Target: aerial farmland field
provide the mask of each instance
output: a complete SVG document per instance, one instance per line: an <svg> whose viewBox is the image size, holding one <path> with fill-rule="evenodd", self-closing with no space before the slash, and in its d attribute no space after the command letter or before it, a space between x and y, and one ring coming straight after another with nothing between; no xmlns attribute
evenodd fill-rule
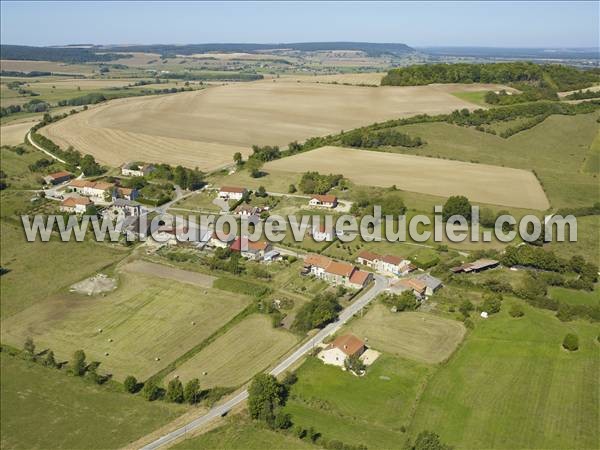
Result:
<svg viewBox="0 0 600 450"><path fill-rule="evenodd" d="M387 187L396 185L398 189L441 196L464 195L475 201L492 204L544 210L549 206L545 193L533 173L524 170L440 159L365 150L347 149L328 146L268 163L266 169L284 170L293 173L300 173L308 171L320 171L324 173L341 173L356 184ZM437 180L432 184L431 179Z"/></svg>
<svg viewBox="0 0 600 450"><path fill-rule="evenodd" d="M213 87L200 91L166 96L116 100L58 122L42 129L42 133L64 148L71 145L83 152L93 154L100 162L115 165L136 159L176 164L208 170L231 163L235 151L248 156L252 145L286 145L292 141L330 134L379 121L422 113L435 114L475 106L441 90L430 86L377 88L270 80Z"/></svg>
<svg viewBox="0 0 600 450"><path fill-rule="evenodd" d="M91 360L101 361L102 369L110 373L120 380L131 374L144 379L159 371L173 360L217 330L246 306L249 300L244 296L145 275L128 273L120 276L121 287L105 296L89 297L81 294L65 293L29 308L2 322L2 340L19 348L27 336L32 336L41 347L53 349L58 358L68 359L76 349L83 348Z"/></svg>

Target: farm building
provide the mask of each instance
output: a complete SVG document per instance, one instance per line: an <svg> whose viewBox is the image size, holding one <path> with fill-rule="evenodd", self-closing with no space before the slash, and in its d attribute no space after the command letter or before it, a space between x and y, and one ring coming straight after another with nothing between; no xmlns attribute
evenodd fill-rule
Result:
<svg viewBox="0 0 600 450"><path fill-rule="evenodd" d="M247 192L247 189L242 187L222 186L219 191L218 196L223 199L241 200Z"/></svg>
<svg viewBox="0 0 600 450"><path fill-rule="evenodd" d="M450 268L451 272L456 273L461 273L480 272L489 269L497 267L500 261L488 259L480 259L470 263L466 263L456 267Z"/></svg>
<svg viewBox="0 0 600 450"><path fill-rule="evenodd" d="M434 277L427 273L415 277L415 278L425 284L426 288L425 293L426 296L430 296L443 286L442 281Z"/></svg>
<svg viewBox="0 0 600 450"><path fill-rule="evenodd" d="M401 279L390 286L388 290L393 293L401 293L405 291L412 291L415 296L419 299L423 299L425 297L427 286L424 282L416 278L408 278L406 279Z"/></svg>
<svg viewBox="0 0 600 450"><path fill-rule="evenodd" d="M365 265L381 273L391 275L405 275L414 270L415 270L415 266L411 264L410 260L404 258L391 255L381 255L368 251L362 251L356 259L357 263Z"/></svg>
<svg viewBox="0 0 600 450"><path fill-rule="evenodd" d="M309 202L309 206L314 207L330 208L334 208L338 205L337 197L333 195L313 195Z"/></svg>
<svg viewBox="0 0 600 450"><path fill-rule="evenodd" d="M115 184L100 181L96 182L85 180L74 180L68 185L73 191L85 196L90 197L95 197L96 199L103 200L105 193L113 189Z"/></svg>
<svg viewBox="0 0 600 450"><path fill-rule="evenodd" d="M365 286L371 281L372 277L371 273L359 270L351 264L344 262L339 262L323 256L314 254L310 254L305 258L304 265L304 269L303 273L310 274L326 281L334 285L339 285L359 289Z"/></svg>
<svg viewBox="0 0 600 450"><path fill-rule="evenodd" d="M60 171L48 175L43 178L45 183L54 185L62 183L71 179L73 175L69 172L65 171Z"/></svg>
<svg viewBox="0 0 600 450"><path fill-rule="evenodd" d="M365 344L362 340L351 334L338 337L320 352L318 356L325 364L333 365L343 367L346 358L354 356L361 356L366 350Z"/></svg>
<svg viewBox="0 0 600 450"><path fill-rule="evenodd" d="M62 201L60 207L60 211L65 212L72 213L81 214L85 213L88 206L93 205L93 202L89 198L83 197L69 197Z"/></svg>
<svg viewBox="0 0 600 450"><path fill-rule="evenodd" d="M121 174L125 176L143 177L149 175L154 169L153 165L136 162L128 163L124 164L121 168Z"/></svg>

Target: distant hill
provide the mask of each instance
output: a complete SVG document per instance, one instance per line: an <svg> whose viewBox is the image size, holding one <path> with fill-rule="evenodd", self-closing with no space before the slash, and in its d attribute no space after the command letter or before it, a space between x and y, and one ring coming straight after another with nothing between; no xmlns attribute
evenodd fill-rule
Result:
<svg viewBox="0 0 600 450"><path fill-rule="evenodd" d="M105 62L123 58L123 55L117 55L109 53L98 54L92 49L87 48L59 47L41 47L14 45L0 45L0 59L17 60L47 61L58 62L77 63L96 62Z"/></svg>
<svg viewBox="0 0 600 450"><path fill-rule="evenodd" d="M156 53L164 55L173 55L177 54L186 55L210 52L238 52L253 53L258 51L279 50L287 49L307 52L316 51L346 51L351 50L362 51L370 56L391 55L402 55L415 52L413 48L401 43L378 43L356 42L307 42L305 43L286 43L272 44L238 43L195 44L183 45L167 45L163 44L149 45L109 46L100 47L113 52L133 52Z"/></svg>
<svg viewBox="0 0 600 450"><path fill-rule="evenodd" d="M587 59L598 60L600 56L600 48L512 48L490 47L419 47L418 50L432 56L461 57L511 59L547 60L568 59Z"/></svg>

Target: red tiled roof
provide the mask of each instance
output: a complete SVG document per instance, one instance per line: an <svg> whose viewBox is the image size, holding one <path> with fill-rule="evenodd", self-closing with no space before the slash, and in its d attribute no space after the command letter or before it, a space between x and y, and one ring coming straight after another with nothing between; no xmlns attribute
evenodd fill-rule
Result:
<svg viewBox="0 0 600 450"><path fill-rule="evenodd" d="M238 252L242 251L242 247L248 250L253 251L264 251L268 248L269 244L265 241L259 242L254 242L250 241L245 237L236 237L234 241L230 247L232 251L236 251Z"/></svg>
<svg viewBox="0 0 600 450"><path fill-rule="evenodd" d="M58 171L60 172L53 173L48 175L48 177L55 179L66 177L70 177L73 175L69 172L65 171Z"/></svg>
<svg viewBox="0 0 600 450"><path fill-rule="evenodd" d="M414 290L420 293L423 293L426 289L427 285L423 282L420 280L416 279L412 278L414 279L401 279L397 284Z"/></svg>
<svg viewBox="0 0 600 450"><path fill-rule="evenodd" d="M348 334L349 335L344 335L337 338L328 346L329 349L333 348L337 348L349 356L355 355L355 354L365 347L365 343L354 335Z"/></svg>
<svg viewBox="0 0 600 450"><path fill-rule="evenodd" d="M89 186L91 186L93 183L87 180L75 179L69 183L70 186L75 187L81 188Z"/></svg>
<svg viewBox="0 0 600 450"><path fill-rule="evenodd" d="M86 206L90 204L92 204L92 202L89 198L85 197L68 197L61 202L61 206L70 207L74 207L77 205L82 205Z"/></svg>
<svg viewBox="0 0 600 450"><path fill-rule="evenodd" d="M321 255L315 254L308 254L304 261L306 265L316 266L324 269L333 261L329 258Z"/></svg>
<svg viewBox="0 0 600 450"><path fill-rule="evenodd" d="M389 264L398 265L402 262L403 258L394 256L392 255L385 255L382 260L387 263Z"/></svg>
<svg viewBox="0 0 600 450"><path fill-rule="evenodd" d="M359 270L357 270L351 275L350 280L351 283L359 285L364 286L364 285L370 276L370 273L365 271Z"/></svg>
<svg viewBox="0 0 600 450"><path fill-rule="evenodd" d="M375 253L366 250L361 252L358 256L358 257L366 260L371 261L382 259L383 258L379 255Z"/></svg>
<svg viewBox="0 0 600 450"><path fill-rule="evenodd" d="M326 272L331 273L336 275L345 276L349 277L355 269L353 265L343 262L331 261L327 267L325 268Z"/></svg>
<svg viewBox="0 0 600 450"><path fill-rule="evenodd" d="M119 187L118 190L122 195L130 195L133 193L134 189L130 188Z"/></svg>
<svg viewBox="0 0 600 450"><path fill-rule="evenodd" d="M337 201L337 197L333 195L314 195L310 198L313 199L317 199L319 202L324 203L334 203Z"/></svg>
<svg viewBox="0 0 600 450"><path fill-rule="evenodd" d="M240 193L242 193L246 192L246 188L240 187L227 186L223 186L220 188L220 192Z"/></svg>

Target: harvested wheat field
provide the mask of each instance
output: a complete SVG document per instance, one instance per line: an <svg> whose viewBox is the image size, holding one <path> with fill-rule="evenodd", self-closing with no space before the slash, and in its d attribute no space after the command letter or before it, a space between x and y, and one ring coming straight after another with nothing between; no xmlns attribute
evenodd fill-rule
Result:
<svg viewBox="0 0 600 450"><path fill-rule="evenodd" d="M375 85L379 86L381 83L381 79L387 74L384 72L371 72L367 73L345 73L326 75L308 75L284 77L283 80L287 81L325 83L351 84L352 85Z"/></svg>
<svg viewBox="0 0 600 450"><path fill-rule="evenodd" d="M93 154L100 162L114 166L133 160L178 164L208 170L215 169L231 163L233 154L238 151L245 155L249 154L251 145L286 145L291 141L334 133L379 121L423 113L436 114L474 106L449 94L427 86L373 88L325 84L270 81L232 84L191 92L169 95L115 100L45 127L40 131L62 147L72 146L84 153Z"/></svg>
<svg viewBox="0 0 600 450"><path fill-rule="evenodd" d="M465 195L472 201L497 205L543 210L549 208L549 203L543 190L533 173L526 170L409 155L328 146L265 164L265 169L298 173L309 171L342 174L356 184L385 187L395 185L402 190L446 197L453 195Z"/></svg>
<svg viewBox="0 0 600 450"><path fill-rule="evenodd" d="M1 145L17 145L23 143L25 136L29 130L33 127L34 123L30 122L24 122L20 123L0 126L0 141Z"/></svg>

